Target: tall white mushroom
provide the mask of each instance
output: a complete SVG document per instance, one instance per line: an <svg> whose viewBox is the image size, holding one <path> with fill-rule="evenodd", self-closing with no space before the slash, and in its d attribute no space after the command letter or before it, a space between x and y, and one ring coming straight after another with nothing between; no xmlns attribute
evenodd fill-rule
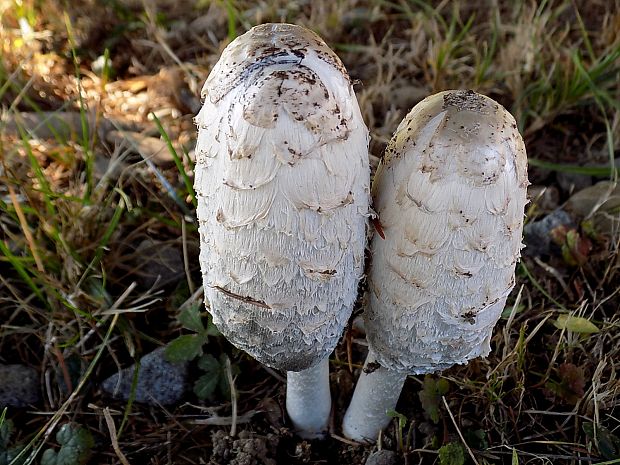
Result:
<svg viewBox="0 0 620 465"><path fill-rule="evenodd" d="M375 178L372 191L384 238L376 233L371 243L372 263L369 274L369 305L365 312L365 322L370 351L343 423L344 435L359 441L373 441L389 422L386 411L395 407L407 375L435 372L489 353L492 330L515 283L514 272L520 254L527 181L527 162L525 148L513 117L496 101L472 91L447 91L428 97L414 107L399 126L389 145Z"/></svg>
<svg viewBox="0 0 620 465"><path fill-rule="evenodd" d="M287 409L294 426L303 437L319 437L326 428L331 407L327 358L335 346L350 315L362 273L369 194L368 135L347 73L336 54L313 32L291 24L263 24L234 40L224 51L203 87L204 106L196 118L199 130L196 152L195 189L198 195L198 213L201 247L200 256L205 292L216 325L231 342L265 364L287 372Z"/></svg>

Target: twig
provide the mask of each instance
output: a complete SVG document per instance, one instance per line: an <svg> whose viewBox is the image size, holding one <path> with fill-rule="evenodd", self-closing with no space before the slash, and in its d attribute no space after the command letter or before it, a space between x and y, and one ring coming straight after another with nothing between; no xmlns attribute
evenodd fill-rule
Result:
<svg viewBox="0 0 620 465"><path fill-rule="evenodd" d="M569 287L558 270L552 266L544 262L538 257L534 257L534 261L549 274L555 278L558 282L562 288L571 298L573 294Z"/></svg>
<svg viewBox="0 0 620 465"><path fill-rule="evenodd" d="M476 465L480 465L473 453L471 449L466 442L456 422L454 417L444 396L442 396L442 400L453 423L462 442L469 454L472 459Z"/></svg>
<svg viewBox="0 0 620 465"><path fill-rule="evenodd" d="M334 439L341 442L352 446L356 446L358 447L363 445L363 444L353 441L341 436L331 433L330 436Z"/></svg>
<svg viewBox="0 0 620 465"><path fill-rule="evenodd" d="M516 297L508 319L503 330L504 342L504 346L502 360L504 360L508 357L509 353L510 344L510 329L514 320L519 305L521 301L522 294L524 287L522 284ZM513 353L514 349L510 352Z"/></svg>
<svg viewBox="0 0 620 465"><path fill-rule="evenodd" d="M65 360L62 353L58 347L54 344L51 349L52 353L56 356L58 363L60 366L64 381L66 386L67 392L72 392L73 388L71 377L68 370Z"/></svg>
<svg viewBox="0 0 620 465"><path fill-rule="evenodd" d="M233 437L236 435L237 417L237 394L235 386L234 381L230 359L226 355L225 362L225 366L227 379L229 384L230 390L232 409L232 420L231 425L230 436Z"/></svg>
<svg viewBox="0 0 620 465"><path fill-rule="evenodd" d="M127 459L124 455L119 446L117 436L115 424L108 407L104 407L103 412L104 416L110 435L112 446L118 458L123 465L131 465Z"/></svg>
<svg viewBox="0 0 620 465"><path fill-rule="evenodd" d="M262 368L274 378L282 383L286 383L286 378L275 371L275 370L264 365L261 365L261 369Z"/></svg>
<svg viewBox="0 0 620 465"><path fill-rule="evenodd" d="M200 301L201 294L203 293L203 286L201 285L188 299L179 306L178 310L180 311L184 310L193 304ZM209 306L207 302L205 302L205 306L208 311L209 307Z"/></svg>
<svg viewBox="0 0 620 465"><path fill-rule="evenodd" d="M239 416L234 417L227 417L213 416L208 418L193 420L190 424L200 425L219 426L223 426L232 425L233 421L237 424L249 423L254 415L256 415L262 411L252 410L244 414Z"/></svg>
<svg viewBox="0 0 620 465"><path fill-rule="evenodd" d="M92 335L96 333L99 327L106 323L108 318L105 317L95 324L95 327L91 329L71 348L71 352L74 353L88 341ZM128 287L121 295L112 305L109 310L114 310L118 308L121 304L129 295L137 285L136 282L132 282Z"/></svg>
<svg viewBox="0 0 620 465"><path fill-rule="evenodd" d="M493 450L493 454L508 455L513 455L512 447L513 449L517 444L510 446L503 444L500 446L492 446L487 450ZM544 457L548 461L551 459L564 460L571 460L573 461L577 459L574 455L545 454ZM543 457L541 454L520 450L518 450L518 454L527 456L532 457L539 458ZM582 461L593 462L594 460L598 460L598 458L580 456L577 460ZM613 461L601 462L597 462L597 465L606 465L619 464L618 460L611 460ZM507 451L501 450L496 450L499 448L509 448L512 449Z"/></svg>

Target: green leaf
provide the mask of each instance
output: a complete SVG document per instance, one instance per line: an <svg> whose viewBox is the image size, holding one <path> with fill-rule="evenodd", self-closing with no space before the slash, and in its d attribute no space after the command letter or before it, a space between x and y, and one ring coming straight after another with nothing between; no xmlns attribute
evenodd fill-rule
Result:
<svg viewBox="0 0 620 465"><path fill-rule="evenodd" d="M395 411L396 410L388 410L386 413L389 417L398 419L398 425L400 429L404 428L406 425L407 421L408 421L406 416L405 415Z"/></svg>
<svg viewBox="0 0 620 465"><path fill-rule="evenodd" d="M519 460L517 452L515 448L513 448L512 451L512 458L511 465L519 465Z"/></svg>
<svg viewBox="0 0 620 465"><path fill-rule="evenodd" d="M7 456L8 454L7 448L12 432L12 424L11 420L5 420L0 425L0 465L7 465L10 461Z"/></svg>
<svg viewBox="0 0 620 465"><path fill-rule="evenodd" d="M42 455L41 460L41 465L55 465L58 463L57 454L54 450L50 449L46 449Z"/></svg>
<svg viewBox="0 0 620 465"><path fill-rule="evenodd" d="M508 319L510 316L513 310L513 306L506 306L502 312L501 315L501 319ZM521 304L519 304L516 309L515 311L515 315L517 315L521 313L525 310L525 305Z"/></svg>
<svg viewBox="0 0 620 465"><path fill-rule="evenodd" d="M396 432L398 445L400 452L404 451L403 431L405 427L408 420L404 414L399 413L394 410L389 410L385 413L390 417L398 419L398 426Z"/></svg>
<svg viewBox="0 0 620 465"><path fill-rule="evenodd" d="M465 465L465 457L463 448L461 444L456 442L451 442L441 447L438 452L441 465Z"/></svg>
<svg viewBox="0 0 620 465"><path fill-rule="evenodd" d="M212 317L209 313L208 317L206 334L209 336L213 336L218 337L216 336L221 336L220 332L214 324L212 320Z"/></svg>
<svg viewBox="0 0 620 465"><path fill-rule="evenodd" d="M486 437L486 433L483 429L479 429L475 430L468 429L464 431L464 438L466 443L473 448L480 450L488 449L489 445Z"/></svg>
<svg viewBox="0 0 620 465"><path fill-rule="evenodd" d="M597 333L601 330L594 324L585 318L568 315L563 314L558 316L557 320L554 322L554 326L559 329L565 329L565 330L583 334L588 334Z"/></svg>
<svg viewBox="0 0 620 465"><path fill-rule="evenodd" d="M6 407L0 416L0 465L22 465L26 459L26 457L12 463L19 454L23 448L23 445L17 445L9 448L10 439L14 431L14 426L12 420L8 419L5 419L6 411Z"/></svg>
<svg viewBox="0 0 620 465"><path fill-rule="evenodd" d="M199 368L208 373L219 373L221 370L220 362L211 354L205 354L199 359L197 364Z"/></svg>
<svg viewBox="0 0 620 465"><path fill-rule="evenodd" d="M165 358L172 363L177 363L191 360L202 354L202 347L205 342L205 338L201 335L195 334L183 335L175 339L169 343L165 350Z"/></svg>
<svg viewBox="0 0 620 465"><path fill-rule="evenodd" d="M449 389L449 382L442 378L436 379L430 376L426 376L424 380L423 388L418 394L421 403L424 411L429 418L435 423L438 423L440 418L439 415L442 396L448 393Z"/></svg>
<svg viewBox="0 0 620 465"><path fill-rule="evenodd" d="M23 465L27 458L28 457L24 456L15 462L15 459L23 449L23 446L20 445L10 448L5 451L0 448L0 465Z"/></svg>
<svg viewBox="0 0 620 465"><path fill-rule="evenodd" d="M196 382L193 389L195 394L201 399L212 399L219 384L222 380L226 381L221 364L212 354L204 354L198 361L198 367L205 372Z"/></svg>
<svg viewBox="0 0 620 465"><path fill-rule="evenodd" d="M204 400L209 399L209 400L213 399L218 382L220 379L219 373L214 376L213 374L207 374L200 376L193 386L193 391L199 399Z"/></svg>
<svg viewBox="0 0 620 465"><path fill-rule="evenodd" d="M583 423L582 428L588 438L594 442L599 452L604 459L609 460L620 459L620 438L611 433L608 429L600 425L596 426L596 435L595 432L594 423Z"/></svg>
<svg viewBox="0 0 620 465"><path fill-rule="evenodd" d="M41 458L41 465L83 465L89 460L94 443L94 439L88 430L79 426L73 426L68 423L61 427L56 435L56 439L61 446L57 452L52 449L47 449L43 454Z"/></svg>
<svg viewBox="0 0 620 465"><path fill-rule="evenodd" d="M200 310L202 304L194 304L196 305L191 305L180 312L178 319L184 328L200 333L205 330L202 320Z"/></svg>

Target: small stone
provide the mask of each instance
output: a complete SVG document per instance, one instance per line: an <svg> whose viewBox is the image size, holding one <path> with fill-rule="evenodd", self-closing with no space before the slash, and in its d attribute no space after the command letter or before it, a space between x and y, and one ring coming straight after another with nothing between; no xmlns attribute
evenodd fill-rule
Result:
<svg viewBox="0 0 620 465"><path fill-rule="evenodd" d="M0 365L0 410L6 407L24 408L39 401L40 397L39 386L39 379L37 371L30 367L23 365L16 364L12 365Z"/></svg>
<svg viewBox="0 0 620 465"><path fill-rule="evenodd" d="M525 225L524 230L524 242L526 246L523 253L528 256L538 256L549 255L551 251L551 231L560 226L574 227L574 223L571 216L565 211L561 209L556 209L542 219Z"/></svg>
<svg viewBox="0 0 620 465"><path fill-rule="evenodd" d="M620 226L620 216L618 212L620 208L620 185L609 181L601 181L601 182L580 191L573 195L566 203L564 208L580 220L587 219L591 220L595 230L602 234L613 234Z"/></svg>
<svg viewBox="0 0 620 465"><path fill-rule="evenodd" d="M103 55L99 55L91 64L91 70L96 74L100 76L103 75L103 71L105 70L106 64L106 57Z"/></svg>
<svg viewBox="0 0 620 465"><path fill-rule="evenodd" d="M396 465L398 462L398 458L397 454L393 451L383 449L373 452L368 458L365 463L365 465Z"/></svg>
<svg viewBox="0 0 620 465"><path fill-rule="evenodd" d="M154 405L169 405L177 403L188 389L188 363L170 363L164 357L165 347L161 347L141 358L134 401ZM135 364L107 378L101 386L104 391L116 399L126 400L130 399L133 377L136 368Z"/></svg>

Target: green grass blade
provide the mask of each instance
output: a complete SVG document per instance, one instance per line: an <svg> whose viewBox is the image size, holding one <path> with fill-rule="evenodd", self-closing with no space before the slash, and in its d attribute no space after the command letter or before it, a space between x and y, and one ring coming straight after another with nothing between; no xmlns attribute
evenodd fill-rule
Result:
<svg viewBox="0 0 620 465"><path fill-rule="evenodd" d="M51 200L51 196L52 190L46 177L38 161L33 152L27 135L22 126L18 124L18 128L22 142L33 171L37 180L41 186L40 190L43 195L43 199L46 206L47 214L52 218L56 218L57 214L56 210Z"/></svg>
<svg viewBox="0 0 620 465"><path fill-rule="evenodd" d="M85 161L86 189L84 196L84 201L89 201L92 193L94 183L93 179L94 165L94 157L91 144L95 143L94 136L92 143L90 140L90 128L88 120L86 105L83 95L83 89L79 64L73 30L69 16L65 12L65 22L74 68L78 89L79 107L82 136L81 144L84 151Z"/></svg>
<svg viewBox="0 0 620 465"><path fill-rule="evenodd" d="M197 206L197 201L195 192L191 180L187 174L182 161L179 157L173 145L171 140L157 116L153 113L151 113L157 127L168 148L168 149L172 156L176 166L183 179L187 192L190 196L195 209Z"/></svg>
<svg viewBox="0 0 620 465"><path fill-rule="evenodd" d="M525 263L525 262L521 261L519 267L525 274L526 276L535 287L549 300L561 309L567 312L569 311L564 306L549 294L545 288L539 283L531 273Z"/></svg>
<svg viewBox="0 0 620 465"><path fill-rule="evenodd" d="M234 40L237 36L237 32L236 27L237 19L239 15L236 9L232 0L224 0L224 2L227 14L228 38L230 41Z"/></svg>
<svg viewBox="0 0 620 465"><path fill-rule="evenodd" d="M120 221L125 210L125 202L122 196L121 196L113 215L98 245L94 256L78 282L79 283L75 286L79 288L83 282L88 276L91 270L98 266L105 252L105 249L112 235L116 229Z"/></svg>
<svg viewBox="0 0 620 465"><path fill-rule="evenodd" d="M0 252L13 267L15 269L22 279L32 291L47 308L50 309L49 304L46 298L39 288L39 287L33 280L30 274L26 269L21 262L20 258L13 255L8 246L4 242L0 240Z"/></svg>
<svg viewBox="0 0 620 465"><path fill-rule="evenodd" d="M620 172L620 168L603 167L581 166L549 162L534 158L529 158L528 162L530 166L536 167L558 172L577 174L586 175L596 177L608 177L616 175Z"/></svg>

